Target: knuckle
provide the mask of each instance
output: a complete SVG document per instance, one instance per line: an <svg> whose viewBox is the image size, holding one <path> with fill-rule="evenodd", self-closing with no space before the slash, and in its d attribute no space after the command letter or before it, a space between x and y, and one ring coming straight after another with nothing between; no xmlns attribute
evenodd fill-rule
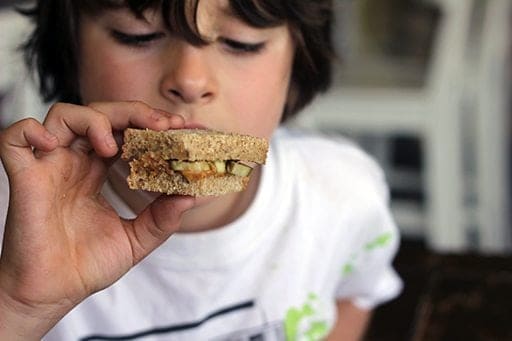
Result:
<svg viewBox="0 0 512 341"><path fill-rule="evenodd" d="M97 110L93 110L92 112L91 121L94 123L96 123L101 126L104 127L110 126L110 120L106 114L102 112Z"/></svg>
<svg viewBox="0 0 512 341"><path fill-rule="evenodd" d="M70 105L65 103L59 102L57 102L52 104L51 105L48 110L44 124L47 125L47 123L54 124L59 121L63 119L63 117L74 111L70 110Z"/></svg>
<svg viewBox="0 0 512 341"><path fill-rule="evenodd" d="M103 104L105 103L102 102L97 101L93 102L90 102L87 106L95 110L99 111Z"/></svg>
<svg viewBox="0 0 512 341"><path fill-rule="evenodd" d="M11 145L14 141L19 140L20 136L28 133L32 133L37 132L41 125L40 122L33 118L29 117L20 120L14 123L8 127L0 131L0 144L2 149L9 145Z"/></svg>
<svg viewBox="0 0 512 341"><path fill-rule="evenodd" d="M89 106L89 108L91 111L90 116L92 120L92 121L99 120L102 122L104 122L108 121L108 118L106 114L102 111L95 108L96 107Z"/></svg>
<svg viewBox="0 0 512 341"><path fill-rule="evenodd" d="M29 129L31 130L39 127L40 125L40 124L36 119L29 117L30 118L25 118L19 121L19 126L25 129Z"/></svg>
<svg viewBox="0 0 512 341"><path fill-rule="evenodd" d="M152 110L152 108L144 102L136 100L137 101L130 101L129 104L132 105L135 110L135 111L142 112L146 112Z"/></svg>
<svg viewBox="0 0 512 341"><path fill-rule="evenodd" d="M33 131L38 128L42 125L34 118L24 118L14 123L9 127L2 130L0 135L3 143L12 136L18 135L24 131L29 131L27 132Z"/></svg>
<svg viewBox="0 0 512 341"><path fill-rule="evenodd" d="M88 117L88 119L91 125L103 128L110 128L111 124L110 120L107 114L106 114L98 109L97 110L99 101L98 102L92 103L87 106L90 110L91 111Z"/></svg>
<svg viewBox="0 0 512 341"><path fill-rule="evenodd" d="M66 106L66 104L65 103L57 102L55 103L54 103L50 106L48 111L48 115L53 115L62 111L63 111Z"/></svg>

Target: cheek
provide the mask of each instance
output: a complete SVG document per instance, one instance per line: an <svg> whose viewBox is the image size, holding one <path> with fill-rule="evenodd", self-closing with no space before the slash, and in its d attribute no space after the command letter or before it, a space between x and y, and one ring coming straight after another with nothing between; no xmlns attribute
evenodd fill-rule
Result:
<svg viewBox="0 0 512 341"><path fill-rule="evenodd" d="M137 67L131 63L103 49L96 49L95 52L84 49L82 53L82 62L79 69L80 89L80 93L84 103L96 101L114 101L131 100L135 99L144 94L140 92L144 89L140 84L147 84L148 71L140 69L140 63Z"/></svg>
<svg viewBox="0 0 512 341"><path fill-rule="evenodd" d="M289 64L287 63L280 65L266 63L258 67L252 68L253 72L247 72L236 82L232 91L236 94L233 98L232 104L235 111L239 113L239 124L244 128L248 129L252 134L263 137L269 138L280 122L284 106L287 98L290 75ZM271 68L267 67L272 64ZM268 70L263 72L260 70Z"/></svg>

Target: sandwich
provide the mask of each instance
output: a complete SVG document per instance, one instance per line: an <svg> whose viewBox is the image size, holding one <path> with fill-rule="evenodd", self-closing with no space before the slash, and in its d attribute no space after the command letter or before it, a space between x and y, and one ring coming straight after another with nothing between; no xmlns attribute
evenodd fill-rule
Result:
<svg viewBox="0 0 512 341"><path fill-rule="evenodd" d="M122 148L122 159L129 160L130 172L127 181L129 188L171 194L198 196L215 196L242 191L246 188L253 168L256 164L265 164L268 148L268 143L265 139L233 133L225 133L212 130L194 129L185 129L162 131L127 128L124 133L124 142Z"/></svg>

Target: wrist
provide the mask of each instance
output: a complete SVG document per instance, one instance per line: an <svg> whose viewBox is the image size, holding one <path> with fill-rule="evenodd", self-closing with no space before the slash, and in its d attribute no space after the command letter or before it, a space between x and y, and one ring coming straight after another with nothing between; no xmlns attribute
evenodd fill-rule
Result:
<svg viewBox="0 0 512 341"><path fill-rule="evenodd" d="M8 290L6 290L4 286L0 285L0 340L11 340L15 341L20 340L40 340L70 309L60 309L54 305L46 307L23 302L10 295Z"/></svg>
<svg viewBox="0 0 512 341"><path fill-rule="evenodd" d="M34 309L17 302L0 289L0 340L40 340L53 326L58 321L53 321L44 317L38 309Z"/></svg>

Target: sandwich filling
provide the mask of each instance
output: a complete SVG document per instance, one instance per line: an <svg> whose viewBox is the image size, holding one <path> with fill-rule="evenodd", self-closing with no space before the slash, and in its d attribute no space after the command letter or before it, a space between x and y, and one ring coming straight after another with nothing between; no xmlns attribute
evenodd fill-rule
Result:
<svg viewBox="0 0 512 341"><path fill-rule="evenodd" d="M248 177L252 171L252 167L235 160L196 161L169 160L170 167L173 171L181 173L188 181L195 181L212 176L221 176L227 174L243 177Z"/></svg>

